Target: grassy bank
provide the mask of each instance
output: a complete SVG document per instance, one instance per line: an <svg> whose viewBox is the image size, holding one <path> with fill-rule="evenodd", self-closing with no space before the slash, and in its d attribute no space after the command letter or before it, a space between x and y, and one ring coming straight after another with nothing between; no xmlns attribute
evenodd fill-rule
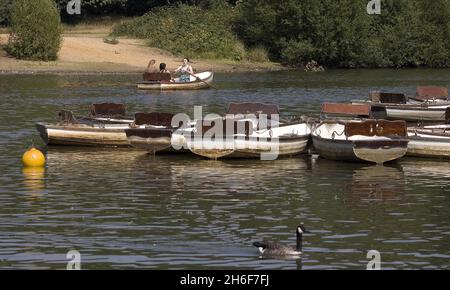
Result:
<svg viewBox="0 0 450 290"><path fill-rule="evenodd" d="M238 38L233 30L233 26L237 15L236 10L230 5L224 4L212 9L205 9L197 6L183 5L164 7L158 8L132 20L124 21L114 27L112 35L133 37L145 40L147 45L166 50L180 57L197 58L216 60L242 61L247 64L252 62L269 63L269 56L266 49L261 46L256 46L252 48L247 48Z"/></svg>

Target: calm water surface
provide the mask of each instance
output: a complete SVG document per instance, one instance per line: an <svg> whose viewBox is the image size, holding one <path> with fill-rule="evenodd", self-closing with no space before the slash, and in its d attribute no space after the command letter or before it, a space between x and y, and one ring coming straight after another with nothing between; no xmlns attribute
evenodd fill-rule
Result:
<svg viewBox="0 0 450 290"><path fill-rule="evenodd" d="M210 161L187 155L168 155L150 156L140 151L116 149L45 148L48 161L45 169L23 169L20 160L22 154L32 142L44 148L34 127L34 122L55 120L58 109L67 108L82 114L87 112L92 102L125 102L129 112L160 110L193 113L193 105L203 105L204 113L224 113L227 103L234 101L276 102L286 115L316 113L323 101L341 102L367 97L369 89L381 89L413 94L416 85L427 84L449 86L450 70L352 70L312 74L289 72L239 74L216 74L216 85L221 89L189 92L145 92L136 90L133 85L139 75L108 76L0 75L0 268L65 269L68 250L78 250L81 254L83 269L123 269L127 268L178 269L366 269L368 250L380 250L383 269L450 269L450 161L442 161L408 158L384 167L378 167L367 164L340 163L305 156L268 162L253 160ZM304 255L302 261L259 259L252 242L266 237L295 245L295 226L303 221L311 232L304 237Z"/></svg>

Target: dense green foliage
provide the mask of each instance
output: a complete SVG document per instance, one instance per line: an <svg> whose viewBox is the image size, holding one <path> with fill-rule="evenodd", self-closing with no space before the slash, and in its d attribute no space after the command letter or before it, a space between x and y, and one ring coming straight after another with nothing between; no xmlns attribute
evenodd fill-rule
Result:
<svg viewBox="0 0 450 290"><path fill-rule="evenodd" d="M82 14L80 15L67 15L66 10L67 3L71 0L54 0L60 9L64 21L71 22L75 22L84 19L88 17L109 15L113 14L116 15L139 16L144 14L150 10L159 7L167 5L186 4L198 6L202 8L209 8L215 5L216 0L81 0ZM231 0L230 3L235 3L235 1Z"/></svg>
<svg viewBox="0 0 450 290"><path fill-rule="evenodd" d="M127 35L147 39L150 45L165 49L179 55L201 57L261 60L269 58L294 66L303 64L314 59L323 65L331 67L450 67L450 0L382 0L381 15L369 15L366 10L369 0L285 0L281 1L263 0L82 0L82 16L67 15L66 10L68 0L50 0L57 3L64 21L75 22L92 16L119 15L144 15L114 28L115 35ZM8 22L12 0L0 0L0 25ZM34 7L34 1L27 1Z"/></svg>
<svg viewBox="0 0 450 290"><path fill-rule="evenodd" d="M9 22L9 18L10 9L12 5L12 0L0 0L0 26L4 26L8 24Z"/></svg>
<svg viewBox="0 0 450 290"><path fill-rule="evenodd" d="M81 0L81 15L67 15L67 5L70 0L51 0L56 3L63 21L67 23L77 23L84 20L92 18L112 15L117 16L140 16L154 8L167 5L184 4L195 5L204 8L212 8L218 0ZM0 0L0 26L5 26L9 24L9 12L13 0ZM234 4L236 0L229 0L229 4Z"/></svg>
<svg viewBox="0 0 450 290"><path fill-rule="evenodd" d="M203 9L197 6L181 4L181 5L165 7L156 9L134 20L115 27L114 32L115 35L126 35L146 39L149 45L167 50L175 54L189 57L222 58L241 59L243 56L236 37L231 29L233 19L234 9L223 1L221 5L216 6L209 9Z"/></svg>
<svg viewBox="0 0 450 290"><path fill-rule="evenodd" d="M270 52L272 57L291 65L303 64L309 60L314 59L327 66L346 67L402 67L419 66L448 67L450 63L450 0L382 0L382 15L368 15L366 9L369 0L286 0L282 1L260 0L245 0L239 2L237 6L239 13L236 30L240 38L249 46L264 45Z"/></svg>
<svg viewBox="0 0 450 290"><path fill-rule="evenodd" d="M10 35L7 49L8 53L20 59L41 60L47 61L56 59L60 48L61 40L61 32L62 32L59 13L54 3L50 0L14 0L11 13Z"/></svg>

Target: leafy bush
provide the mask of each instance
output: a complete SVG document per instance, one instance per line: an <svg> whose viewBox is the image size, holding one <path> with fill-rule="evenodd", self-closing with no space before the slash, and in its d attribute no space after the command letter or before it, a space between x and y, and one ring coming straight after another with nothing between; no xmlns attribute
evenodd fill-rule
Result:
<svg viewBox="0 0 450 290"><path fill-rule="evenodd" d="M0 0L0 26L5 26L9 23L10 13L10 9L12 5L12 0Z"/></svg>
<svg viewBox="0 0 450 290"><path fill-rule="evenodd" d="M167 50L175 54L187 57L222 58L233 59L238 59L242 58L237 38L231 29L234 17L234 11L231 6L224 4L220 8L212 9L203 9L199 7L181 4L183 5L165 7L156 9L130 22L124 23L114 28L113 35L124 35L146 39L150 46L156 47Z"/></svg>
<svg viewBox="0 0 450 290"><path fill-rule="evenodd" d="M49 0L15 0L11 10L11 21L9 42L6 48L7 52L19 59L40 60L47 61L52 60L56 60L61 44L61 34L62 30L61 26L59 13L53 1Z"/></svg>

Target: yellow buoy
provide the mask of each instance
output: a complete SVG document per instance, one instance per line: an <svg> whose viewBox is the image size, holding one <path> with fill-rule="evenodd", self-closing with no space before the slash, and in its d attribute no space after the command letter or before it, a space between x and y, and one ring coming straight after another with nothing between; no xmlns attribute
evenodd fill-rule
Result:
<svg viewBox="0 0 450 290"><path fill-rule="evenodd" d="M22 158L22 163L23 161L24 166L31 167L43 167L45 164L45 157L43 153L37 149L36 148L32 148L27 151L24 154Z"/></svg>

